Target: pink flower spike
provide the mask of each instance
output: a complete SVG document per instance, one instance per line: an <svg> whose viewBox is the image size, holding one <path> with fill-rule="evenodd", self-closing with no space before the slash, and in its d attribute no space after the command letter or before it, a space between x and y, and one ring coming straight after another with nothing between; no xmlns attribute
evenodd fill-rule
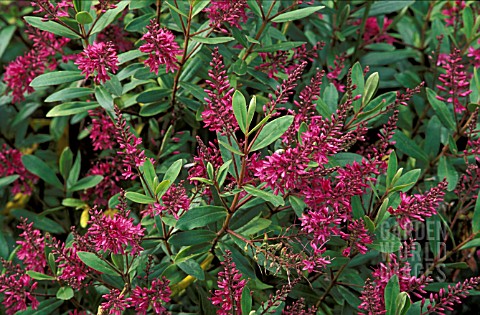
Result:
<svg viewBox="0 0 480 315"><path fill-rule="evenodd" d="M149 57L143 62L150 68L150 71L158 74L160 65L166 65L166 73L175 71L179 68L176 56L182 53L182 51L179 46L175 41L175 37L172 32L167 29L163 28L153 19L152 19L147 27L148 32L142 36L142 40L146 40L146 43L139 47L140 52L149 53Z"/></svg>
<svg viewBox="0 0 480 315"><path fill-rule="evenodd" d="M99 43L95 43L85 48L83 52L79 54L75 62L78 67L87 78L91 75L94 75L94 82L98 84L103 83L111 79L107 71L109 70L114 73L118 70L118 60L117 53L112 42L105 43L101 42Z"/></svg>

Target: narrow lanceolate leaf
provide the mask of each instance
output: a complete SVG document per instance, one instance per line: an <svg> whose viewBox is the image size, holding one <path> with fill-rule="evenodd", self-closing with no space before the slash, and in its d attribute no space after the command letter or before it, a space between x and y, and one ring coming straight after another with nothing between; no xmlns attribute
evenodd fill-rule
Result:
<svg viewBox="0 0 480 315"><path fill-rule="evenodd" d="M46 115L46 117L55 117L66 116L87 112L88 110L98 108L99 104L95 102L69 102L53 107Z"/></svg>
<svg viewBox="0 0 480 315"><path fill-rule="evenodd" d="M103 87L98 85L95 89L95 97L97 101L100 105L103 108L108 112L113 113L114 109L113 105L114 103L112 95Z"/></svg>
<svg viewBox="0 0 480 315"><path fill-rule="evenodd" d="M39 280L55 280L56 278L52 276L51 276L41 273L30 270L29 270L25 272L27 273L25 274L29 275L32 279Z"/></svg>
<svg viewBox="0 0 480 315"><path fill-rule="evenodd" d="M397 171L398 164L397 157L395 153L395 151L392 151L389 156L388 162L387 175L386 183L388 188L392 183L393 185L392 180L394 177Z"/></svg>
<svg viewBox="0 0 480 315"><path fill-rule="evenodd" d="M19 175L11 175L9 176L5 176L7 177L0 178L0 189L6 186L7 186L12 183L17 179L19 178Z"/></svg>
<svg viewBox="0 0 480 315"><path fill-rule="evenodd" d="M207 38L199 36L195 36L191 38L191 39L197 42L205 44L219 44L229 42L235 39L234 37L217 37Z"/></svg>
<svg viewBox="0 0 480 315"><path fill-rule="evenodd" d="M378 72L375 72L369 76L365 84L364 91L364 93L362 97L362 104L363 106L369 103L373 96L377 90L379 83L379 76Z"/></svg>
<svg viewBox="0 0 480 315"><path fill-rule="evenodd" d="M119 274L116 270L107 263L97 256L95 253L79 251L77 254L80 260L84 263L89 267L102 273L115 276L118 276Z"/></svg>
<svg viewBox="0 0 480 315"><path fill-rule="evenodd" d="M63 185L62 184L57 177L54 171L43 161L39 158L33 155L22 155L22 161L26 169L30 172L36 175L46 182L56 187L56 188L63 189Z"/></svg>
<svg viewBox="0 0 480 315"><path fill-rule="evenodd" d="M271 203L274 207L283 206L285 203L284 199L280 196L274 195L274 194L249 185L245 185L244 188L246 192L256 197L258 197L262 199Z"/></svg>
<svg viewBox="0 0 480 315"><path fill-rule="evenodd" d="M47 31L59 36L70 38L74 39L81 38L79 34L78 34L73 30L56 22L52 21L42 21L44 18L31 16L27 16L23 18L26 22L34 27L44 31Z"/></svg>
<svg viewBox="0 0 480 315"><path fill-rule="evenodd" d="M288 129L292 123L294 116L288 115L276 119L266 124L258 136L251 149L252 152L263 148L269 145L275 141L283 135Z"/></svg>
<svg viewBox="0 0 480 315"><path fill-rule="evenodd" d="M279 15L273 19L272 20L273 22L278 23L296 20L304 18L324 8L324 6L311 6L309 7L300 9L284 13Z"/></svg>
<svg viewBox="0 0 480 315"><path fill-rule="evenodd" d="M447 157L443 156L442 156L439 161L437 173L439 180L443 180L445 177L448 183L447 190L452 192L455 188L457 184L459 177L458 173L457 172L451 162Z"/></svg>
<svg viewBox="0 0 480 315"><path fill-rule="evenodd" d="M396 314L396 303L397 297L400 293L400 289L398 277L397 275L393 275L388 282L384 292L385 306L388 314L392 315Z"/></svg>
<svg viewBox="0 0 480 315"><path fill-rule="evenodd" d="M152 204L156 201L154 199L150 197L143 194L138 193L134 192L127 192L125 195L126 198L134 202L141 204Z"/></svg>
<svg viewBox="0 0 480 315"><path fill-rule="evenodd" d="M392 138L395 142L395 147L399 150L416 159L418 159L424 162L428 162L428 157L426 153L412 140L405 135L402 131L398 130L395 133Z"/></svg>
<svg viewBox="0 0 480 315"><path fill-rule="evenodd" d="M427 96L428 100L432 107L435 111L439 119L445 127L452 131L456 130L456 124L446 104L443 102L437 99L437 94L432 90L428 88L426 90L427 92Z"/></svg>
<svg viewBox="0 0 480 315"><path fill-rule="evenodd" d="M233 110L236 119L240 128L244 133L245 134L248 127L247 124L247 111L246 102L245 98L241 92L237 90L234 94L232 102Z"/></svg>
<svg viewBox="0 0 480 315"><path fill-rule="evenodd" d="M92 175L94 176L90 176L83 178L75 183L75 185L74 185L67 190L72 191L70 192L77 191L87 189L93 187L97 185L102 181L104 177L100 175Z"/></svg>
<svg viewBox="0 0 480 315"><path fill-rule="evenodd" d="M193 229L199 227L203 227L210 223L218 221L225 218L227 214L226 208L215 206L202 206L200 207L192 208L181 217L176 224L176 228L183 230L188 230Z"/></svg>
<svg viewBox="0 0 480 315"><path fill-rule="evenodd" d="M51 72L43 74L39 76L32 80L30 86L35 88L38 87L56 85L77 81L86 78L80 71L54 71L56 72Z"/></svg>

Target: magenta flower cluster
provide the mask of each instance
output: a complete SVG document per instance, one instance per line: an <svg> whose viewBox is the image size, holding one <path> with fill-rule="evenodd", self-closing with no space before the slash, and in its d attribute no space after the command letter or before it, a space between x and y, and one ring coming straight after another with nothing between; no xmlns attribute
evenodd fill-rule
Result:
<svg viewBox="0 0 480 315"><path fill-rule="evenodd" d="M237 315L241 315L241 299L242 293L247 281L245 279L241 279L242 275L237 268L231 257L231 252L227 250L224 257L226 259L222 262L223 270L218 273L218 280L217 282L219 289L214 291L211 298L212 304L218 306L217 315L229 315L233 314Z"/></svg>
<svg viewBox="0 0 480 315"><path fill-rule="evenodd" d="M234 89L230 86L223 61L223 58L218 51L217 46L212 53L212 60L210 66L213 68L208 71L209 78L206 82L210 88L205 90L208 96L205 100L206 102L204 111L202 113L202 118L205 125L209 130L225 134L235 132L239 127L233 113L232 101L232 97Z"/></svg>
<svg viewBox="0 0 480 315"><path fill-rule="evenodd" d="M14 195L21 193L28 195L32 194L32 187L38 180L37 176L27 171L25 168L21 158L22 154L19 150L11 148L9 149L6 144L3 144L0 151L0 177L5 177L13 175L18 175L18 178L15 180L11 189L11 193Z"/></svg>
<svg viewBox="0 0 480 315"><path fill-rule="evenodd" d="M94 82L98 84L103 83L111 79L107 71L114 73L118 70L118 58L113 42L100 42L87 46L78 56L75 63L82 72L87 78L93 75Z"/></svg>
<svg viewBox="0 0 480 315"><path fill-rule="evenodd" d="M175 41L175 37L172 32L164 28L161 28L156 20L152 19L147 27L148 32L143 35L142 40L146 40L146 43L140 46L139 50L144 53L148 53L149 57L144 62L150 69L151 72L158 74L160 65L165 65L167 74L169 72L173 72L179 68L176 56L182 53L182 51L179 46Z"/></svg>

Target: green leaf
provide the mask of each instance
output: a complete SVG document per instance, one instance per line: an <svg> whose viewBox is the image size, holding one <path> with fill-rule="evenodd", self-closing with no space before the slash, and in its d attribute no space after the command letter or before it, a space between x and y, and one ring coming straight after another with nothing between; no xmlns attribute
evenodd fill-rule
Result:
<svg viewBox="0 0 480 315"><path fill-rule="evenodd" d="M432 90L430 88L426 88L427 93L427 97L429 102L437 115L437 116L442 123L445 127L452 131L456 131L456 124L453 118L452 119L453 115L450 112L446 104L436 98L437 94Z"/></svg>
<svg viewBox="0 0 480 315"><path fill-rule="evenodd" d="M41 75L32 80L30 86L35 88L39 87L55 85L77 81L86 78L80 71L55 71L47 73Z"/></svg>
<svg viewBox="0 0 480 315"><path fill-rule="evenodd" d="M302 19L324 8L326 6L311 6L304 8L284 13L277 16L273 19L272 18L272 22L278 23L297 20Z"/></svg>
<svg viewBox="0 0 480 315"><path fill-rule="evenodd" d="M256 109L256 97L257 96L253 95L251 100L250 101L249 106L247 112L247 126L251 126L250 125L253 119Z"/></svg>
<svg viewBox="0 0 480 315"><path fill-rule="evenodd" d="M2 39L0 42L0 59L3 55L3 54L8 46L13 35L16 29L16 26L14 25L9 25L9 26L2 28L2 30L0 32L0 38Z"/></svg>
<svg viewBox="0 0 480 315"><path fill-rule="evenodd" d="M165 174L163 178L164 181L167 180L169 181L173 184L179 175L183 165L183 161L184 160L180 159L172 163L165 173Z"/></svg>
<svg viewBox="0 0 480 315"><path fill-rule="evenodd" d="M89 24L93 22L93 18L88 12L84 11L81 11L76 14L75 18L79 24L86 25L84 24Z"/></svg>
<svg viewBox="0 0 480 315"><path fill-rule="evenodd" d="M408 172L403 175L396 181L394 186L390 191L392 192L401 190L399 191L405 192L415 185L419 178L421 173L421 169L415 169Z"/></svg>
<svg viewBox="0 0 480 315"><path fill-rule="evenodd" d="M63 304L64 302L63 300L59 300L55 298L53 298L42 301L35 310L31 310L31 306L26 309L27 310L16 312L15 315L40 315L51 314L55 314L55 310Z"/></svg>
<svg viewBox="0 0 480 315"><path fill-rule="evenodd" d="M424 162L428 162L428 157L426 153L412 140L405 135L401 130L397 130L391 139L396 142L395 147L399 150L412 157L420 160Z"/></svg>
<svg viewBox="0 0 480 315"><path fill-rule="evenodd" d="M236 90L233 96L232 103L233 111L236 119L240 128L243 132L245 135L247 132L248 127L247 120L247 110L245 97L243 95L240 91Z"/></svg>
<svg viewBox="0 0 480 315"><path fill-rule="evenodd" d="M477 233L480 232L480 191L477 196L477 197L474 210L472 222L472 231L473 233Z"/></svg>
<svg viewBox="0 0 480 315"><path fill-rule="evenodd" d="M79 174L80 174L81 164L81 154L77 152L77 156L71 169L68 175L67 184L67 186L71 186L75 184L78 180Z"/></svg>
<svg viewBox="0 0 480 315"><path fill-rule="evenodd" d="M469 267L467 263L463 262L456 262L454 263L447 263L442 265L445 267L451 269L469 269Z"/></svg>
<svg viewBox="0 0 480 315"><path fill-rule="evenodd" d="M56 280L56 277L51 276L38 272L31 270L26 271L27 276L28 275L33 279L41 281L44 280Z"/></svg>
<svg viewBox="0 0 480 315"><path fill-rule="evenodd" d="M0 188L7 186L12 183L17 179L19 178L19 175L11 175L9 176L8 176L0 178Z"/></svg>
<svg viewBox="0 0 480 315"><path fill-rule="evenodd" d="M442 156L439 161L437 173L439 180L443 180L445 177L448 183L447 190L452 192L455 188L457 184L459 177L458 173L457 172L452 164L448 158L444 156Z"/></svg>
<svg viewBox="0 0 480 315"><path fill-rule="evenodd" d="M153 204L155 201L156 200L152 198L143 194L134 192L127 192L125 195L126 198L136 203L143 204Z"/></svg>
<svg viewBox="0 0 480 315"><path fill-rule="evenodd" d="M137 103L145 103L158 102L163 100L163 98L169 96L171 93L171 89L163 88L151 88L139 94L138 95L136 99Z"/></svg>
<svg viewBox="0 0 480 315"><path fill-rule="evenodd" d="M141 170L143 173L144 177L147 182L148 186L153 188L154 184L154 181L157 177L157 182L158 184L158 180L155 169L150 159L146 159L142 166L141 165Z"/></svg>
<svg viewBox="0 0 480 315"><path fill-rule="evenodd" d="M283 51L291 50L292 49L302 45L306 43L304 42L300 42L296 41L294 42L284 42L272 45L257 48L253 51L260 52L275 52L280 50Z"/></svg>
<svg viewBox="0 0 480 315"><path fill-rule="evenodd" d="M365 82L364 92L362 98L362 106L364 106L369 103L372 98L376 92L378 87L379 81L379 76L378 72L373 72L367 79L366 84Z"/></svg>
<svg viewBox="0 0 480 315"><path fill-rule="evenodd" d="M59 160L59 167L60 173L64 179L67 179L72 166L73 160L73 154L69 147L65 147L65 148L62 153Z"/></svg>
<svg viewBox="0 0 480 315"><path fill-rule="evenodd" d="M56 22L52 21L42 21L43 18L39 17L29 16L25 16L24 19L26 22L34 27L44 31L47 31L59 36L74 39L78 39L82 37L74 31Z"/></svg>
<svg viewBox="0 0 480 315"><path fill-rule="evenodd" d="M396 311L395 315L405 315L409 309L411 305L411 301L409 296L408 293L404 292L402 292L397 296L396 301Z"/></svg>
<svg viewBox="0 0 480 315"><path fill-rule="evenodd" d="M191 39L194 41L204 44L220 44L224 43L229 42L235 39L234 37L215 37L207 38L199 36L193 36Z"/></svg>
<svg viewBox="0 0 480 315"><path fill-rule="evenodd" d="M62 205L68 207L78 208L79 207L83 207L88 204L85 203L85 202L79 199L71 198L66 198L62 200Z"/></svg>
<svg viewBox="0 0 480 315"><path fill-rule="evenodd" d="M112 267L106 262L100 258L94 253L89 252L79 251L77 254L80 260L84 263L89 267L100 272L108 275L117 276L120 274Z"/></svg>
<svg viewBox="0 0 480 315"><path fill-rule="evenodd" d="M24 218L28 220L28 222L33 222L34 228L38 229L55 234L60 234L65 233L65 230L56 222L46 217L40 216L34 213L24 209L14 209L10 212L15 218L19 219Z"/></svg>
<svg viewBox="0 0 480 315"><path fill-rule="evenodd" d="M480 238L476 238L468 242L459 249L462 250L463 250L475 247L479 247L480 245Z"/></svg>
<svg viewBox="0 0 480 315"><path fill-rule="evenodd" d="M397 275L393 275L388 282L385 288L384 294L386 311L387 311L386 315L392 315L396 314L396 303L397 297L400 293L400 289L398 277Z"/></svg>
<svg viewBox="0 0 480 315"><path fill-rule="evenodd" d="M168 102L164 102L166 103L154 103L143 106L140 110L139 114L143 117L149 117L154 116L167 111L170 107L170 103Z"/></svg>
<svg viewBox="0 0 480 315"><path fill-rule="evenodd" d="M163 180L163 181L159 183L155 189L155 196L160 200L163 195L164 195L171 185L171 182L168 180Z"/></svg>
<svg viewBox="0 0 480 315"><path fill-rule="evenodd" d="M187 231L174 234L169 238L168 242L173 245L178 247L187 246L203 243L208 243L214 240L216 233L212 231L206 230L194 230L190 231Z"/></svg>
<svg viewBox="0 0 480 315"><path fill-rule="evenodd" d="M396 183L392 183L392 179L393 179L397 171L398 165L397 157L395 153L395 151L392 151L389 156L388 163L387 173L386 184L387 188L391 186L391 184L395 184Z"/></svg>
<svg viewBox="0 0 480 315"><path fill-rule="evenodd" d="M73 186L68 189L68 191L72 192L76 191L83 190L93 187L97 185L102 181L104 177L100 175L92 175L94 176L90 176L83 178L75 183Z"/></svg>
<svg viewBox="0 0 480 315"><path fill-rule="evenodd" d="M205 280L205 275L204 271L201 267L196 261L192 259L188 259L188 260L181 262L177 263L176 265L182 270L186 273L202 281Z"/></svg>
<svg viewBox="0 0 480 315"><path fill-rule="evenodd" d="M360 63L356 62L353 66L351 72L352 82L356 85L356 89L354 90L352 94L353 96L362 95L364 92L364 78L363 69ZM353 106L355 114L356 113L358 113L362 105L362 100L360 99L353 102Z"/></svg>
<svg viewBox="0 0 480 315"><path fill-rule="evenodd" d="M69 102L53 107L46 115L46 117L54 117L67 116L86 112L89 110L97 108L99 104L95 102Z"/></svg>
<svg viewBox="0 0 480 315"><path fill-rule="evenodd" d="M106 27L113 22L117 15L122 12L125 8L130 2L130 0L125 0L118 2L115 9L111 9L106 12L102 15L101 16L95 24L90 34L94 34L100 32Z"/></svg>
<svg viewBox="0 0 480 315"><path fill-rule="evenodd" d="M56 92L48 96L45 100L45 102L50 102L63 101L90 95L94 93L93 89L89 88L79 87L81 88L66 88Z"/></svg>
<svg viewBox="0 0 480 315"><path fill-rule="evenodd" d="M69 300L74 297L74 292L72 288L68 286L64 287L60 287L57 292L56 295L57 298L61 300Z"/></svg>
<svg viewBox="0 0 480 315"><path fill-rule="evenodd" d="M33 155L22 155L22 161L26 169L30 172L36 175L46 182L54 186L59 189L63 190L63 184L59 180L56 175L55 171L50 168L46 163L39 158Z"/></svg>
<svg viewBox="0 0 480 315"><path fill-rule="evenodd" d="M256 151L265 147L269 145L275 141L283 135L288 129L292 123L294 117L290 115L286 115L288 116L283 116L276 119L266 124L259 134L250 151Z"/></svg>
<svg viewBox="0 0 480 315"><path fill-rule="evenodd" d="M241 297L241 314L250 314L250 313L252 309L252 297L250 289L246 286L243 289Z"/></svg>
<svg viewBox="0 0 480 315"><path fill-rule="evenodd" d="M246 185L242 188L244 188L246 192L256 197L258 197L266 201L271 203L275 207L282 206L286 205L284 200L281 196L275 195L274 194L260 189L250 185Z"/></svg>
<svg viewBox="0 0 480 315"><path fill-rule="evenodd" d="M105 88L101 86L96 86L95 91L95 97L98 103L103 108L109 113L114 113L114 102L112 96L109 92L107 92Z"/></svg>
<svg viewBox="0 0 480 315"><path fill-rule="evenodd" d="M464 26L462 29L464 32L465 36L467 40L470 40L472 36L472 32L473 28L474 24L474 18L472 10L470 6L466 6L462 11L462 19Z"/></svg>
<svg viewBox="0 0 480 315"><path fill-rule="evenodd" d="M205 226L210 223L222 220L226 217L227 213L226 209L222 207L216 206L202 206L200 207L192 208L181 217L179 219L175 227L181 230L190 230L199 227Z"/></svg>
<svg viewBox="0 0 480 315"><path fill-rule="evenodd" d="M224 147L231 152L232 152L240 156L244 156L244 154L243 153L232 146L225 142L220 140L218 140L219 144Z"/></svg>
<svg viewBox="0 0 480 315"><path fill-rule="evenodd" d="M139 50L135 49L135 50L128 51L120 54L118 56L118 65L122 65L122 64L127 62L145 55L147 53L144 53Z"/></svg>

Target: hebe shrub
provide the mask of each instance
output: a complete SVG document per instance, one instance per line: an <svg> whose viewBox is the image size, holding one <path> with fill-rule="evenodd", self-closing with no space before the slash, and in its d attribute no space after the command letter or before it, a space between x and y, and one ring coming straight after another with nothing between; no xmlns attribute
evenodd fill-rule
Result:
<svg viewBox="0 0 480 315"><path fill-rule="evenodd" d="M434 314L476 312L464 297L477 294L480 220L480 142L479 138L480 58L480 5L474 1L384 1L126 0L35 0L0 2L0 55L4 68L0 102L0 177L1 230L0 237L2 313L11 314Z"/></svg>

